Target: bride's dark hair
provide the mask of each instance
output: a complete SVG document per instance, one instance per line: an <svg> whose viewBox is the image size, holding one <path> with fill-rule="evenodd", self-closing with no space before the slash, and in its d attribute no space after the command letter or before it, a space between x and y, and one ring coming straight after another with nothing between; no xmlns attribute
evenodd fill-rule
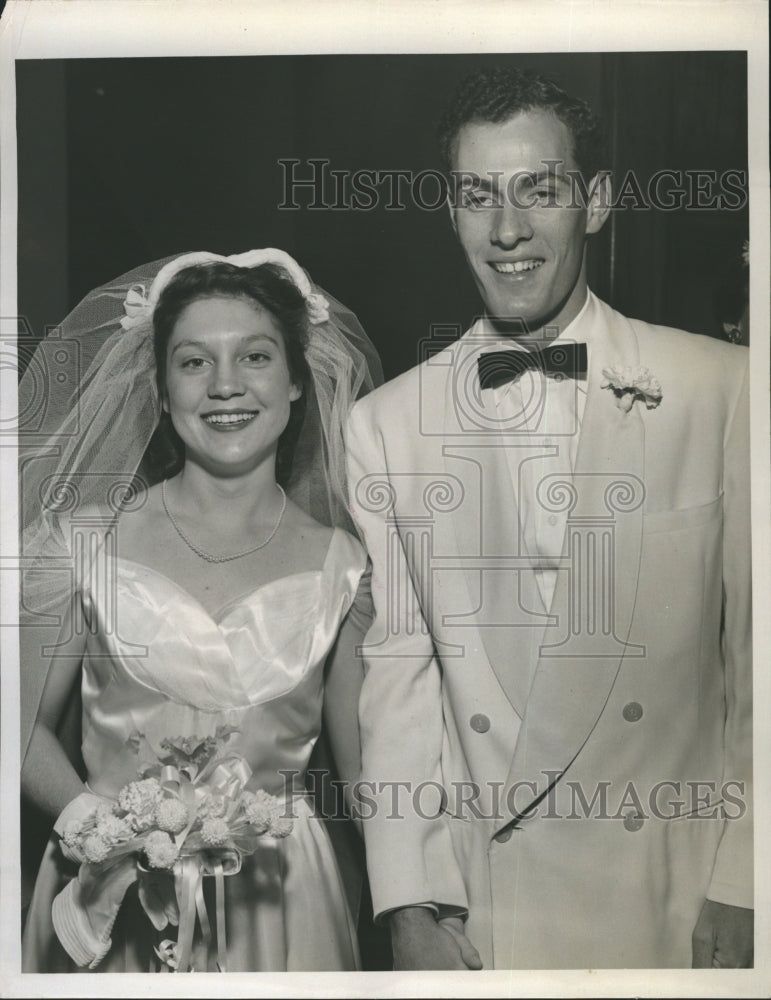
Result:
<svg viewBox="0 0 771 1000"><path fill-rule="evenodd" d="M289 372L293 384L302 388L302 395L291 404L289 421L278 442L276 469L277 480L285 487L290 479L295 448L307 407L307 394L312 391L311 376L305 354L308 341L308 318L305 300L294 281L279 266L268 263L252 268L239 267L225 262L211 262L187 267L174 276L163 290L153 314L153 343L159 392L163 395L166 381L166 361L168 342L183 311L194 302L212 298L232 298L250 302L270 313L283 335ZM142 472L151 483L175 475L184 463L184 445L173 427L169 414L164 411L146 452Z"/></svg>

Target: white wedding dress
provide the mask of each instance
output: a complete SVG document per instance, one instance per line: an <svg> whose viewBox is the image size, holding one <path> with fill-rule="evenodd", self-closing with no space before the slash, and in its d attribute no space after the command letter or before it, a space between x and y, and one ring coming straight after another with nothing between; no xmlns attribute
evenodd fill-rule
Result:
<svg viewBox="0 0 771 1000"><path fill-rule="evenodd" d="M312 749L320 733L325 659L354 600L366 562L364 548L345 531L335 529L322 569L297 573L269 583L232 601L212 616L184 588L153 569L121 558L114 560L116 587L82 586L83 609L90 632L82 672L82 754L91 791L114 799L122 786L136 777L136 758L125 745L132 732L141 731L156 749L164 737L213 735L220 724L239 727L227 745L244 756L253 771L248 787L284 796L286 781L295 787L293 830L285 839L262 838L255 854L245 858L240 872L224 879L228 971L310 970L350 970L358 967L356 931L328 834L301 790ZM51 916L52 900L77 870L63 859L55 834L49 843L37 880L23 935L25 972L77 971L55 936ZM95 971L153 971L161 966L153 950L163 938L174 937L174 927L158 933L137 900L136 886L128 891L112 934L112 947ZM195 969L215 970L216 950L198 939L195 951ZM214 912L211 878L204 879L209 914Z"/></svg>

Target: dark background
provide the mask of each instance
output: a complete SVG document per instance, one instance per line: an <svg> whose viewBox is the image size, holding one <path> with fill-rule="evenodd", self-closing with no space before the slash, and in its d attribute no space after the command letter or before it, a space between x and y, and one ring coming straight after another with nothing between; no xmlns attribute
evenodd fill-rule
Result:
<svg viewBox="0 0 771 1000"><path fill-rule="evenodd" d="M444 209L420 210L405 191L403 210L343 211L277 208L284 199L282 158L301 159L298 175L310 176L309 157L328 158L330 169L421 170L439 167L434 135L439 109L464 74L476 67L509 63L542 70L588 101L606 120L617 181L632 167L644 184L655 169L747 170L746 57L744 52L675 52L496 55L301 56L17 61L19 214L18 307L37 337L59 321L88 290L143 262L192 249L228 253L272 245L291 252L318 282L356 312L381 353L387 378L418 362L417 342L437 323L465 329L481 307ZM590 248L589 281L596 292L627 315L721 337L724 319L739 319L742 291L741 250L748 233L748 211L642 211L618 208ZM312 195L301 190L296 200L306 207Z"/></svg>

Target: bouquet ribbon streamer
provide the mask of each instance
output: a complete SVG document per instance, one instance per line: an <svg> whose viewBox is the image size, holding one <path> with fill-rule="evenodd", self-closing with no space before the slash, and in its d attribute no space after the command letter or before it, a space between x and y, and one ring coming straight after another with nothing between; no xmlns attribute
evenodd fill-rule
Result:
<svg viewBox="0 0 771 1000"><path fill-rule="evenodd" d="M219 971L226 972L227 947L224 892L224 876L238 873L241 866L241 853L235 846L212 849L212 858L209 862L199 853L179 858L173 868L179 915L178 939L176 949L176 972L188 971L191 964L193 940L197 918L207 950L211 944L211 927L206 908L203 892L203 878L206 874L215 878L217 961ZM205 769L193 781L187 772L172 765L164 765L158 778L164 790L178 797L188 807L192 822L195 815L196 786L202 779L206 780L207 789L224 800L223 818L227 819L237 809L237 801L252 773L248 763L238 756L219 760L213 770ZM163 970L169 970L168 956L172 950L172 942L164 941L157 953L164 963ZM189 826L176 837L181 844L189 831Z"/></svg>

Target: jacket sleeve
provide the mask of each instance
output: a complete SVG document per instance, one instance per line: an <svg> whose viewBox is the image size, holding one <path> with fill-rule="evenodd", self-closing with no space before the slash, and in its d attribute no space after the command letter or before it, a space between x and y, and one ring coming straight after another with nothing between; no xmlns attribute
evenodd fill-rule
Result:
<svg viewBox="0 0 771 1000"><path fill-rule="evenodd" d="M389 519L395 483L403 480L406 469L389 469L381 435L374 425L372 401L368 398L355 405L349 421L347 440L348 478L351 510L369 551L372 565L373 622L364 642L365 673L359 706L362 748L362 777L359 796L375 918L379 919L392 909L409 905L431 905L440 916L463 915L467 910L466 892L460 868L454 853L447 819L436 806L441 779L441 756L444 733L440 668L412 580L403 538Z"/></svg>
<svg viewBox="0 0 771 1000"><path fill-rule="evenodd" d="M723 649L725 669L726 713L724 740L725 756L723 784L727 818L717 853L707 897L713 901L749 908L753 908L752 737L752 657L750 491L750 461L748 373L745 366L743 382L727 426L724 443L723 601ZM727 794L739 804L729 802Z"/></svg>

